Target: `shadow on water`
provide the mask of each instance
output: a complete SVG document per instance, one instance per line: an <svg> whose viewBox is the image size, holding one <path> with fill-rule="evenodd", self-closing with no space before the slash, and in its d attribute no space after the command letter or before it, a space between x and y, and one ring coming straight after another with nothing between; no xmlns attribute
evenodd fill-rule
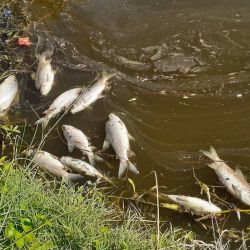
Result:
<svg viewBox="0 0 250 250"><path fill-rule="evenodd" d="M31 105L40 115L43 108L63 91L77 86L88 85L103 69L107 69L120 72L119 76L113 81L111 90L104 99L99 100L94 106L93 111L86 110L73 116L67 115L60 124L70 124L83 130L92 139L92 144L100 148L104 139L104 125L109 112L116 112L124 121L130 132L137 140L131 144L136 156L134 160L140 170L140 177L132 177L138 189L148 189L155 185L153 177L141 178L153 170L157 170L160 186L166 186L169 193L200 196L200 190L193 175L193 169L198 178L208 185L218 186L219 182L212 170L207 167L205 159L201 157L199 150L214 145L223 159L227 160L231 166L240 166L248 179L250 178L250 129L250 100L249 96L250 82L250 31L250 4L245 1L186 1L182 0L172 1L130 0L124 1L112 0L102 1L98 0L74 1L65 5L60 1L36 1L32 5L32 17L35 21L45 17L35 30L45 43L54 48L53 64L59 69L53 91L48 97L40 99L31 91L27 93L22 116L32 123L35 119L34 112L30 110ZM161 210L162 218L169 220L175 225L182 226L206 235L206 231L188 215ZM68 154L66 146L56 137L45 145L46 150L59 156ZM249 225L249 217L243 215L240 224L237 220L236 215L232 214L225 227L242 229ZM241 207L225 190L219 188L218 192L223 197ZM111 175L117 175L117 168L109 170ZM56 130L51 136L57 136Z"/></svg>

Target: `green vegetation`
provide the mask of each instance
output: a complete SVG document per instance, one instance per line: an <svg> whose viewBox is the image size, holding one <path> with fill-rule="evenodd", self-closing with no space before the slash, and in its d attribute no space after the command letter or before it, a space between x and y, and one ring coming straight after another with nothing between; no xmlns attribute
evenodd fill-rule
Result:
<svg viewBox="0 0 250 250"><path fill-rule="evenodd" d="M29 170L15 160L8 162L3 156L0 161L1 168L0 185L0 225L1 229L0 240L0 249L14 249L18 248L31 249L39 249L43 250L48 249L155 249L157 244L156 229L156 225L150 225L145 222L132 210L125 215L107 200L102 193L93 186L86 191L82 187L77 189L69 186L65 183L58 184L56 180L51 181L45 180L38 174L31 170ZM169 230L160 235L160 240L159 247L167 249L186 249L185 245L189 243L192 238L192 234L177 230L175 231Z"/></svg>

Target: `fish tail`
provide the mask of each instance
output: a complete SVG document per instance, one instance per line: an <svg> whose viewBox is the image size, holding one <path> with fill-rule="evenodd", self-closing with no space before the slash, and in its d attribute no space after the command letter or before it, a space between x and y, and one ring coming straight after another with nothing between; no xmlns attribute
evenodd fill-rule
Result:
<svg viewBox="0 0 250 250"><path fill-rule="evenodd" d="M137 175L139 174L139 172L135 165L133 164L128 160L128 169L133 173Z"/></svg>
<svg viewBox="0 0 250 250"><path fill-rule="evenodd" d="M51 60L51 59L53 52L51 49L47 49L43 52L41 52L43 53L39 56L45 60Z"/></svg>
<svg viewBox="0 0 250 250"><path fill-rule="evenodd" d="M210 146L210 147L209 151L202 151L204 150L200 151L206 156L212 160L216 162L217 161L221 161L221 160L218 155L216 151L213 147L214 146Z"/></svg>
<svg viewBox="0 0 250 250"><path fill-rule="evenodd" d="M216 170L218 165L216 162L211 163L206 165L213 169Z"/></svg>
<svg viewBox="0 0 250 250"><path fill-rule="evenodd" d="M96 162L104 161L104 159L98 155L96 154L89 154L88 157L89 161L92 166L95 166L96 164Z"/></svg>
<svg viewBox="0 0 250 250"><path fill-rule="evenodd" d="M42 129L45 130L49 122L49 118L46 116L41 118L35 122L35 125L42 124Z"/></svg>
<svg viewBox="0 0 250 250"><path fill-rule="evenodd" d="M84 178L82 175L70 173L67 173L64 177L64 178L66 181L75 182L83 180Z"/></svg>
<svg viewBox="0 0 250 250"><path fill-rule="evenodd" d="M108 80L118 74L116 73L108 73L104 71L103 70L102 77L103 82L107 82Z"/></svg>
<svg viewBox="0 0 250 250"><path fill-rule="evenodd" d="M120 161L118 176L118 178L121 178L125 173L126 169L130 170L131 172L135 174L139 174L139 172L135 166L128 160L126 161Z"/></svg>

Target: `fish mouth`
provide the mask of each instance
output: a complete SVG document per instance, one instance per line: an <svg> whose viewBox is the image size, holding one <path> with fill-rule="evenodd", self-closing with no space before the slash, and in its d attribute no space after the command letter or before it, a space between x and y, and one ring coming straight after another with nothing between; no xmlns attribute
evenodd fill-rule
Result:
<svg viewBox="0 0 250 250"><path fill-rule="evenodd" d="M115 114L114 113L110 113L108 116L109 119L113 119L111 118L115 116Z"/></svg>

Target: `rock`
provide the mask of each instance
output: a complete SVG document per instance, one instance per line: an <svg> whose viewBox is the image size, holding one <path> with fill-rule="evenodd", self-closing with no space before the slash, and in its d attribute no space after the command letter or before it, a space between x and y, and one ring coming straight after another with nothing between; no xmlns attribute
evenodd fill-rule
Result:
<svg viewBox="0 0 250 250"><path fill-rule="evenodd" d="M166 58L154 62L154 65L158 71L165 72L163 73L179 71L183 73L186 73L191 70L191 68L195 66L196 65L195 58L188 56L183 55L183 54L176 53L171 55Z"/></svg>

